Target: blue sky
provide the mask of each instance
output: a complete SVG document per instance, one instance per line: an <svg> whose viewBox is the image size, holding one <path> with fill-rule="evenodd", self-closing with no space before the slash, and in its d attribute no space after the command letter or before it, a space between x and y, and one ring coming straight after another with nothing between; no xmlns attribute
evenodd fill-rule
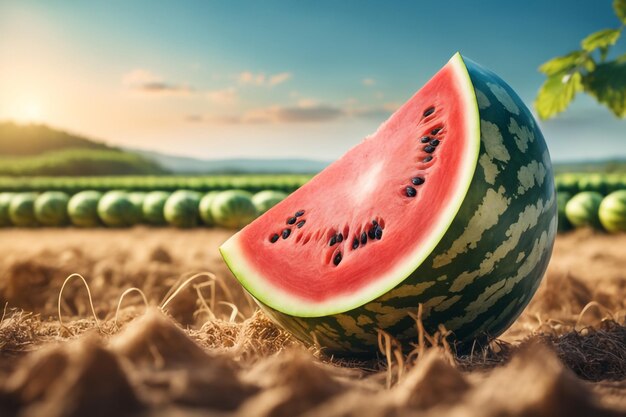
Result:
<svg viewBox="0 0 626 417"><path fill-rule="evenodd" d="M579 40L595 30L619 26L609 0L565 1L395 1L220 1L6 1L0 2L0 119L38 121L105 140L113 144L201 157L304 157L333 160L374 130L394 108L407 99L458 51L500 74L530 105L544 78L536 69L545 60L577 48ZM615 119L607 110L581 95L570 110L555 120L541 123L554 160L583 159L626 155L626 121ZM626 52L626 38L619 43L615 53Z"/></svg>

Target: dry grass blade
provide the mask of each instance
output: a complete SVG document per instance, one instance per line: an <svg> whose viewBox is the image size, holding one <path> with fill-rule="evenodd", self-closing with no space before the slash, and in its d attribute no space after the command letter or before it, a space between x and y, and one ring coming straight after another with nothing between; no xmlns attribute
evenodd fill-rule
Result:
<svg viewBox="0 0 626 417"><path fill-rule="evenodd" d="M71 330L63 324L61 309L62 296L64 289L66 285L71 279L75 278L79 278L83 283L86 289L91 310L97 327L100 332L103 333L99 320L96 314L91 293L90 288L87 282L83 276L77 273L73 273L66 278L63 283L59 292L58 299L57 309L58 315L58 320L61 327L69 333L72 334Z"/></svg>
<svg viewBox="0 0 626 417"><path fill-rule="evenodd" d="M207 272L202 272L193 275L187 279L170 295L166 299L161 305L160 308L163 311L165 311L168 304L191 282L196 279L201 277L205 277L211 279L212 281L216 281L216 277L213 273Z"/></svg>
<svg viewBox="0 0 626 417"><path fill-rule="evenodd" d="M118 317L122 302L126 295L132 292L137 292L141 297L147 310L149 304L147 298L144 292L140 289L136 287L132 287L127 289L120 295L117 306L115 314L114 323L114 327L118 329Z"/></svg>

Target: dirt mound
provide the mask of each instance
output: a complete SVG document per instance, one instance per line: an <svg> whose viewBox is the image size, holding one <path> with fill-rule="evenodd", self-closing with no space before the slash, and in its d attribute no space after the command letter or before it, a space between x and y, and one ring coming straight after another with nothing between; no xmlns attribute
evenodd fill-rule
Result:
<svg viewBox="0 0 626 417"><path fill-rule="evenodd" d="M617 416L626 415L626 259L622 248L626 246L626 237L579 232L559 237L546 278L526 311L503 337L485 346L476 346L467 356L455 356L439 335L426 336L413 352L403 356L400 346L384 334L379 358L366 362L349 362L326 357L301 345L265 317L232 278L214 249L228 237L228 232L202 230L186 231L139 228L121 231L108 230L0 231L0 247L6 255L0 261L0 300L4 308L0 322L0 416L81 416L85 415L180 416L382 416ZM89 285L95 312L94 318L84 284L78 278L67 281L61 297L61 318L57 312L59 291L67 276L80 271Z"/></svg>

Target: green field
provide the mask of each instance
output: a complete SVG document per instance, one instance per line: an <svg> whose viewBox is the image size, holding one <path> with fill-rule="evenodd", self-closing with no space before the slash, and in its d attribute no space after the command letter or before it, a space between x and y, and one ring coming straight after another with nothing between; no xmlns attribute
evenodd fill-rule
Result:
<svg viewBox="0 0 626 417"><path fill-rule="evenodd" d="M213 176L133 176L59 177L55 176L29 177L0 176L0 191L19 192L33 191L37 192L50 191L61 191L72 194L85 190L107 191L112 190L141 191L151 191L155 190L172 191L183 189L205 192L217 190L238 189L254 192L270 189L287 192L292 192L310 179L311 175L217 175Z"/></svg>

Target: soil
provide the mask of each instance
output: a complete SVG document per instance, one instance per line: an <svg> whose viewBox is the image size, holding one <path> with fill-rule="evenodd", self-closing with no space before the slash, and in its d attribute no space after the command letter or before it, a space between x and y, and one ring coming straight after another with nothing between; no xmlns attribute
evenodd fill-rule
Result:
<svg viewBox="0 0 626 417"><path fill-rule="evenodd" d="M216 248L231 235L232 231L201 229L186 230L139 228L123 230L97 229L0 229L0 416L327 416L626 416L626 235L608 235L586 230L559 235L548 271L532 303L508 331L487 346L477 346L468 356L455 356L441 335L423 335L424 342L405 355L393 340L381 334L381 350L376 358L366 362L349 361L326 357L314 348L302 346L260 313L227 270Z"/></svg>

